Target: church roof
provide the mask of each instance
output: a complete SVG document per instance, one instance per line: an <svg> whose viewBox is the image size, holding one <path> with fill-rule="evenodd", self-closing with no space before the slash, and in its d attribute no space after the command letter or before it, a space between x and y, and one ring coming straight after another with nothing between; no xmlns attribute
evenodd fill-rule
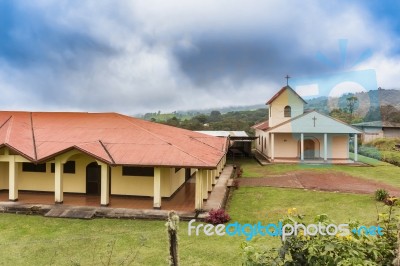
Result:
<svg viewBox="0 0 400 266"><path fill-rule="evenodd" d="M288 85L284 87L279 90L270 100L266 103L267 105L271 103L283 93L284 91L289 90L293 92L296 96L306 104L308 103L297 93Z"/></svg>
<svg viewBox="0 0 400 266"><path fill-rule="evenodd" d="M291 119L277 125L264 131L275 133L336 133L355 134L362 133L360 130L339 120L326 115L320 113L314 110L311 110Z"/></svg>
<svg viewBox="0 0 400 266"><path fill-rule="evenodd" d="M269 128L269 121L267 120L262 122L261 122L251 127L251 128L256 129L263 130L263 131Z"/></svg>
<svg viewBox="0 0 400 266"><path fill-rule="evenodd" d="M19 154L31 162L38 163L53 160L55 156L73 149L78 150L110 165L122 165L201 168L215 168L225 154L227 147L227 139L215 137L183 129L142 120L116 113L84 113L62 112L32 112L0 111L0 147L8 147L13 154Z"/></svg>

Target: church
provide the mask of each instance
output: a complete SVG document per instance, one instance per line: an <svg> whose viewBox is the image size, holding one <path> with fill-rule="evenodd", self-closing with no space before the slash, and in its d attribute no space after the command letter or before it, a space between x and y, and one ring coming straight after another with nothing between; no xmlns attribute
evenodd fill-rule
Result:
<svg viewBox="0 0 400 266"><path fill-rule="evenodd" d="M257 139L255 144L256 150L271 162L300 162L351 163L357 161L357 134L361 133L359 130L343 122L321 113L314 110L306 111L304 109L306 102L299 94L288 85L279 90L267 103L267 120L253 126ZM349 145L351 137L354 144L354 160L350 160L350 149Z"/></svg>

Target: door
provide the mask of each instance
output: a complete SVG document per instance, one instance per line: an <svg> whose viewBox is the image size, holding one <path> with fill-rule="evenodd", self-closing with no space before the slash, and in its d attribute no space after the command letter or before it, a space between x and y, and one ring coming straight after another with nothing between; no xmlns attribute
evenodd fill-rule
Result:
<svg viewBox="0 0 400 266"><path fill-rule="evenodd" d="M314 159L315 157L315 143L314 141L310 139L306 139L305 141L304 139L304 158L307 159Z"/></svg>
<svg viewBox="0 0 400 266"><path fill-rule="evenodd" d="M99 195L101 190L101 168L97 163L93 162L93 163L88 164L86 168L86 194L95 195Z"/></svg>

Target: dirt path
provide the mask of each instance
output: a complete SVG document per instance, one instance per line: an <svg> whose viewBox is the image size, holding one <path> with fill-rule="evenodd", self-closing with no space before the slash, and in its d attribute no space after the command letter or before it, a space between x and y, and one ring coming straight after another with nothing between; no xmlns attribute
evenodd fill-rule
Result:
<svg viewBox="0 0 400 266"><path fill-rule="evenodd" d="M292 173L262 178L241 178L239 181L239 186L246 187L263 186L289 188L298 188L314 190L343 192L363 194L370 194L375 193L376 189L383 188L389 191L390 195L396 196L400 196L400 189L384 183L355 177L338 172L324 173L309 171L297 171Z"/></svg>

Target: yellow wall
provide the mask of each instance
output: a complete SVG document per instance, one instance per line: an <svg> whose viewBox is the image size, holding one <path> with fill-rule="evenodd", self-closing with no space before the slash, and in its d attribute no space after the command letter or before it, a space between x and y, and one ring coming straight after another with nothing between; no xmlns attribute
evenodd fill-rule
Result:
<svg viewBox="0 0 400 266"><path fill-rule="evenodd" d="M54 173L51 173L51 163L47 162L46 173L24 172L22 170L22 163L18 163L18 189L23 190L41 191L45 191L54 192ZM90 163L95 161L95 160L85 155L84 154L72 156L69 160L75 161L75 174L62 173L63 179L63 188L64 192L81 193L86 193L86 166Z"/></svg>
<svg viewBox="0 0 400 266"><path fill-rule="evenodd" d="M275 149L274 158L299 158L299 146L300 134L282 133L275 133ZM349 158L348 149L349 149L348 142L348 134L328 134L327 140L328 146L327 155L328 159L345 159ZM304 134L304 139L312 139L315 143L315 158L323 158L324 154L324 134ZM261 136L267 140L267 148L262 150L258 140L256 140L256 147L258 151L262 152L265 156L271 157L271 146L269 142L268 143L269 138L267 133L261 131L257 132L261 139Z"/></svg>
<svg viewBox="0 0 400 266"><path fill-rule="evenodd" d="M45 173L27 172L23 172L22 169L22 163L18 163L18 167L17 165L18 170L17 179L18 189L21 190L44 191L54 191L54 173L50 173L50 166L48 163L46 170L48 171Z"/></svg>
<svg viewBox="0 0 400 266"><path fill-rule="evenodd" d="M9 167L8 163L4 162L0 162L0 189L8 189L9 180L8 171L8 167Z"/></svg>
<svg viewBox="0 0 400 266"><path fill-rule="evenodd" d="M112 167L111 190L111 194L118 195L126 195L149 196L153 196L154 188L154 177L146 176L122 176L122 166ZM176 174L174 168L161 168L161 197L170 197L185 181L185 169L181 168Z"/></svg>
<svg viewBox="0 0 400 266"><path fill-rule="evenodd" d="M120 195L128 195L149 196L153 196L153 192L154 178L149 176L122 176L122 166L111 167L111 194ZM161 178L161 184L163 181Z"/></svg>
<svg viewBox="0 0 400 266"><path fill-rule="evenodd" d="M333 136L332 137L332 157L330 158L339 159L348 159L349 157L349 152L348 154L349 147L348 142L349 138L348 135L335 135ZM330 157L329 155L328 153L328 157Z"/></svg>
<svg viewBox="0 0 400 266"><path fill-rule="evenodd" d="M274 138L275 140L275 158L281 157L286 158L294 158L298 157L298 140L291 134L275 134Z"/></svg>
<svg viewBox="0 0 400 266"><path fill-rule="evenodd" d="M111 167L111 194L124 195L153 196L153 191L154 177L144 176L122 176L122 166L117 167ZM51 172L51 162L47 162L46 173L26 172L22 172L22 163L18 163L17 170L17 181L19 190L40 191L54 192L54 182L55 174ZM62 173L63 181L63 188L64 192L81 193L86 193L86 166L96 160L83 154L76 154L67 160L75 161L75 174ZM175 168L161 168L161 197L170 197L185 181L185 170L183 167L175 174ZM8 189L8 162L0 162L0 189ZM195 168L190 171L196 171Z"/></svg>
<svg viewBox="0 0 400 266"><path fill-rule="evenodd" d="M286 90L269 105L269 126L272 127L290 119L299 115L303 114L304 110L304 104L302 100L290 90ZM284 117L284 107L288 105L291 107L291 117Z"/></svg>
<svg viewBox="0 0 400 266"><path fill-rule="evenodd" d="M75 161L75 174L70 174L66 173L62 173L63 179L64 192L81 193L86 193L86 169L87 165L95 161L94 159L90 157L83 154L79 154L81 155L76 155L71 157L69 160L71 160Z"/></svg>

